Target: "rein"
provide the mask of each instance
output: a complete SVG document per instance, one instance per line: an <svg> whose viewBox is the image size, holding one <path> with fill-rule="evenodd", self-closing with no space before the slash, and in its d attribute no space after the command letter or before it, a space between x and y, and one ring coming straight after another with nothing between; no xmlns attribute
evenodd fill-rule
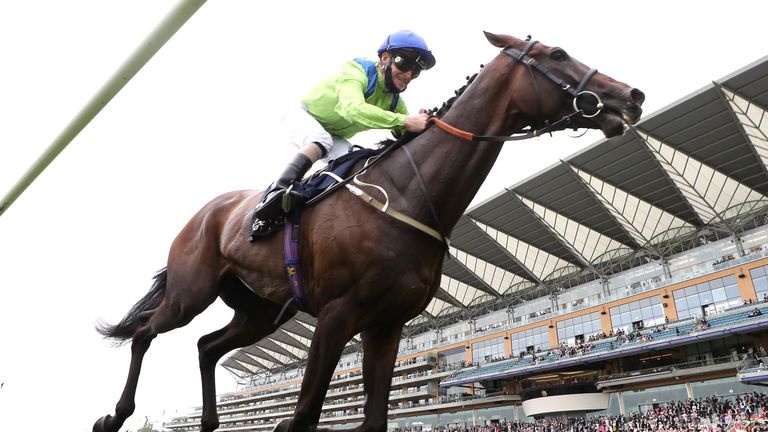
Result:
<svg viewBox="0 0 768 432"><path fill-rule="evenodd" d="M430 117L428 122L433 123L442 130L452 135L465 140L473 142L487 141L492 142L502 142L523 140L537 137L541 135L566 129L572 118L578 115L583 115L581 109L564 117L559 120L540 129L531 130L521 135L499 136L492 136L478 135L455 127L436 117Z"/></svg>
<svg viewBox="0 0 768 432"><path fill-rule="evenodd" d="M518 63L523 64L527 67L540 105L540 97L537 82L534 77L533 69L535 69L573 98L573 104L574 111L555 122L538 129L532 127L528 130L507 136L494 136L478 135L455 127L434 116L430 117L429 122L434 124L447 133L462 139L473 142L485 141L490 142L502 142L523 140L537 137L544 134L566 129L574 117L592 118L598 115L604 106L598 95L593 92L584 89L593 76L597 73L597 69L591 69L584 75L575 89L569 84L557 76L546 66L528 55L531 49L538 41L529 40L525 48L521 51L508 47L501 51L511 57ZM595 112L587 113L583 108L579 108L579 99L585 95L593 97L597 102Z"/></svg>

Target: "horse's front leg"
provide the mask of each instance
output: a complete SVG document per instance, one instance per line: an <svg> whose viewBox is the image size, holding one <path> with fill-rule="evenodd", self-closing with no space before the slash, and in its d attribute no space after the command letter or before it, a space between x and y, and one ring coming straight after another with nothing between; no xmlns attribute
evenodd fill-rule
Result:
<svg viewBox="0 0 768 432"><path fill-rule="evenodd" d="M364 355L363 362L363 378L366 400L364 408L365 420L355 431L362 432L387 432L387 412L394 366L396 356L402 331L402 324L396 324L385 327L380 327L364 331L361 335Z"/></svg>
<svg viewBox="0 0 768 432"><path fill-rule="evenodd" d="M357 317L355 313L356 309L340 301L334 301L324 306L320 313L309 350L307 364L293 419L290 422L286 420L276 426L275 432L304 432L315 429L318 423L322 407L330 381L345 345L357 332ZM358 308L356 313L361 313Z"/></svg>
<svg viewBox="0 0 768 432"><path fill-rule="evenodd" d="M361 333L361 337L363 344L363 378L365 397L365 404L364 409L365 419L362 424L350 430L350 432L387 432L387 421L388 405L395 360L403 325L397 324L367 330ZM332 429L318 429L318 432L332 432Z"/></svg>

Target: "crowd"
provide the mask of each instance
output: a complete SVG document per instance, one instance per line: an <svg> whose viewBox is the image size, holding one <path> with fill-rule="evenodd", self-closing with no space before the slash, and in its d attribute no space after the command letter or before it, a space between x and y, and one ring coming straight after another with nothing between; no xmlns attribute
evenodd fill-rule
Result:
<svg viewBox="0 0 768 432"><path fill-rule="evenodd" d="M695 332L707 329L711 326L707 319L705 317L701 317L691 332Z"/></svg>
<svg viewBox="0 0 768 432"><path fill-rule="evenodd" d="M660 404L645 412L633 412L626 416L572 417L555 417L542 419L531 422L510 422L504 421L490 425L461 427L435 427L437 432L628 432L761 432L768 431L768 394L758 393L750 393L727 399L715 397L704 398Z"/></svg>
<svg viewBox="0 0 768 432"><path fill-rule="evenodd" d="M615 332L612 330L608 333L602 332L589 336L586 341L580 340L576 340L575 344L570 345L564 342L556 347L543 351L539 348L532 352L526 351L522 351L519 355L520 359L529 354L533 356L534 363L538 363L543 358L552 355L559 357L581 355L589 352L592 348L595 342L605 339L612 339L610 343L610 349L614 349L627 343L639 342L640 343L650 341L654 339L654 334L664 331L668 329L668 324L664 324L658 325L649 331L642 333L645 328L641 325L635 328L631 332L627 332L622 328L618 328Z"/></svg>

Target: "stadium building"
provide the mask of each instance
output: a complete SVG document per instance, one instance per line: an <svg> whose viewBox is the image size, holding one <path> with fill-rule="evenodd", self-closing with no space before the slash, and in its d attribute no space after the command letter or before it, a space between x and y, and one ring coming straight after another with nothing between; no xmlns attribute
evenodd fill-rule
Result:
<svg viewBox="0 0 768 432"><path fill-rule="evenodd" d="M768 56L648 116L624 136L601 141L502 192L467 212L452 232L450 256L444 264L440 290L424 312L407 324L401 341L390 397L390 429L477 425L558 414L616 415L647 409L672 401L714 395L725 397L762 390L755 386L768 381L768 372L761 363L768 345L768 64ZM220 431L267 431L294 412L315 320L302 312L263 341L235 352L222 363L241 383L240 391L219 395ZM359 338L349 342L339 363L324 406L319 426L347 428L362 422L363 395ZM199 430L200 408L163 424L166 431Z"/></svg>

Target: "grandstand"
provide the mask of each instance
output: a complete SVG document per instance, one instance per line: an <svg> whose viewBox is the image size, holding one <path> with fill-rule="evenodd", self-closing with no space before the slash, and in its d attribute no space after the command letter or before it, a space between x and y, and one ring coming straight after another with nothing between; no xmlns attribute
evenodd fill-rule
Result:
<svg viewBox="0 0 768 432"><path fill-rule="evenodd" d="M768 373L762 359L768 348L768 84L768 56L705 87L641 121L624 136L600 141L468 210L453 231L449 259L445 260L440 290L425 311L406 325L401 343L390 395L390 428L423 430L514 422L558 415L616 416L675 406L672 401L712 397L731 398L763 389L755 385L768 383ZM233 353L221 364L242 383L239 391L219 395L220 431L266 431L293 414L315 320L301 313L267 339ZM339 363L323 407L320 426L350 428L363 419L360 339L354 338ZM200 408L164 424L164 430L187 431L199 429Z"/></svg>

